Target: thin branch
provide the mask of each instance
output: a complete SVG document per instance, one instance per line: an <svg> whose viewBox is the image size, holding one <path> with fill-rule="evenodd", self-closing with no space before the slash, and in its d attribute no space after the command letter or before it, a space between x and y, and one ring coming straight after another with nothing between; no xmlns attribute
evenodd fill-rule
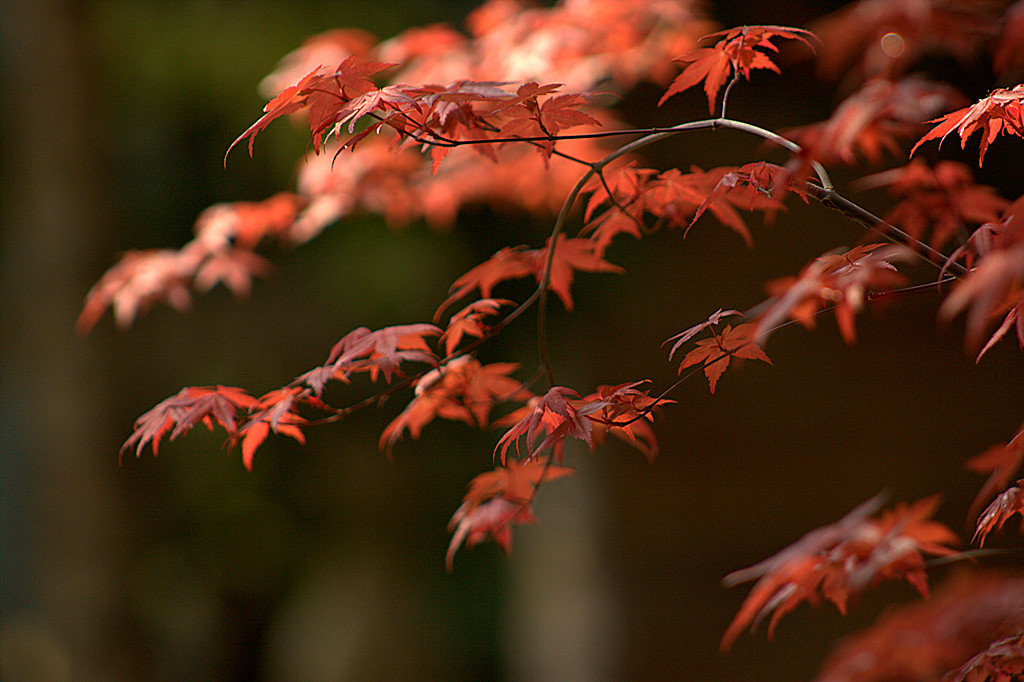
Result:
<svg viewBox="0 0 1024 682"><path fill-rule="evenodd" d="M833 188L828 188L810 183L806 183L806 191L823 205L838 211L870 230L878 232L888 239L904 245L911 245L923 251L917 255L941 270L943 262L947 263L946 268L956 271L960 277L968 274L967 268L954 261L949 261L945 255L893 225L878 217L837 193Z"/></svg>

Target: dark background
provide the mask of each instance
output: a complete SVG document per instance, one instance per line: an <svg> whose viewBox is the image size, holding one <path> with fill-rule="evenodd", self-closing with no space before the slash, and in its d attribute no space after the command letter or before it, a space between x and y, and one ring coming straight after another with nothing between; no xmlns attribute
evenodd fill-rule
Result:
<svg viewBox="0 0 1024 682"><path fill-rule="evenodd" d="M4 680L693 679L808 680L838 638L870 623L887 604L916 598L905 583L874 590L844 620L831 608L801 608L783 620L774 641L745 635L726 657L716 647L748 588L722 589L721 576L766 557L885 488L906 501L943 492L941 518L958 530L982 478L962 471L962 461L1011 435L1020 424L1024 374L1014 341L1004 341L978 366L962 352L962 329L937 326L935 293L906 296L858 321L859 342L847 348L827 315L813 334L791 326L770 339L773 368L756 362L728 370L713 398L701 379L683 385L658 421L663 454L652 465L626 447L566 451L578 475L546 487L536 506L541 525L517 530L515 553L507 559L492 543L458 553L454 574L444 572L445 527L471 477L490 467L495 434L434 422L418 442L402 441L390 462L375 447L380 430L402 407L401 399L339 425L310 430L306 448L279 437L259 450L252 474L201 429L140 459L116 456L136 417L185 385L236 384L260 395L321 362L332 344L350 329L426 321L455 277L512 240L540 245L551 224L472 209L447 233L417 223L397 232L373 216L344 221L301 249L271 253L279 271L240 303L221 290L200 297L187 315L159 307L122 333L105 318L87 339L73 335L73 325L87 290L126 248L178 247L190 238L195 215L217 201L262 198L289 186L306 139L283 121L261 133L254 160L238 152L223 170L223 151L264 105L255 86L282 56L317 31L354 25L386 38L415 23L460 22L472 2L98 1L5 3L3 10L3 353L0 673ZM683 243L678 232L614 244L608 254L628 275L579 276L572 316L553 305L549 340L560 383L584 388L648 377L660 388L676 377L660 343L720 307L744 308L761 300L764 280L793 273L817 253L858 240L861 229L821 207L796 205L771 228L754 225L754 250L708 218ZM773 129L827 117L834 95L798 64L786 79L764 72L732 94L730 113ZM760 153L749 140L726 131L677 138L651 154L660 166L743 164ZM785 3L758 10L747 2L715 5L721 23L805 24L824 3ZM527 321L485 350L482 358L535 360L533 325ZM695 89L658 114L660 123L703 117L707 106ZM624 116L645 124L661 91L644 85L623 101ZM985 181L999 183L1013 155L990 150ZM853 196L878 209L884 196Z"/></svg>

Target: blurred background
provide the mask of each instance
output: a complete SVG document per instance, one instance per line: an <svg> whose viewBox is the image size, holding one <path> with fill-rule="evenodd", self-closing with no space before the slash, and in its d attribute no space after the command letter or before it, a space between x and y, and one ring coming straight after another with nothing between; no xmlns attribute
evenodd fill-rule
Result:
<svg viewBox="0 0 1024 682"><path fill-rule="evenodd" d="M402 441L390 462L375 447L381 429L403 407L400 399L345 423L308 430L308 446L273 437L258 453L252 474L222 448L222 436L199 430L140 458L117 456L135 418L185 385L236 384L258 395L321 363L331 345L351 329L427 321L454 278L508 243L542 244L550 222L469 209L447 233L417 223L396 231L374 216L346 220L299 250L270 252L278 270L241 303L220 289L198 299L186 315L159 306L122 333L106 317L87 338L72 329L87 290L126 248L176 248L189 240L197 213L213 202L264 198L291 185L307 136L283 121L261 133L254 159L237 152L223 169L223 152L264 106L256 86L284 54L329 27L361 27L384 39L414 25L443 21L458 26L474 1L12 1L3 4L2 392L0 482L0 672L5 680L228 680L809 679L838 638L872 622L887 604L916 598L906 583L869 593L848 618L804 606L783 620L774 640L745 635L727 656L716 645L747 591L720 587L725 573L755 563L885 488L908 502L941 491L940 518L959 531L982 478L962 471L963 461L1015 433L1024 403L1024 373L1016 344L1005 340L978 366L962 352L962 329L937 327L934 293L904 297L859 321L859 343L847 348L827 316L816 333L790 327L768 343L774 367L753 363L728 371L713 398L701 380L683 385L656 424L663 451L655 463L613 443L595 453L566 450L577 476L546 486L535 507L541 524L518 529L511 558L489 543L458 553L452 574L445 572L446 525L472 477L489 468L495 435L435 421L418 441ZM820 207L795 205L771 229L755 224L754 250L709 219L683 242L677 232L615 244L608 253L628 274L579 276L572 316L555 306L549 328L560 382L585 389L648 377L660 389L676 377L660 343L721 307L745 308L762 299L762 281L795 272L813 255L860 238L860 229ZM836 97L803 64L784 79L764 71L731 94L730 113L773 129L824 119ZM749 139L701 133L651 151L655 165L738 165L757 158ZM801 24L842 3L719 3L710 8L720 23ZM622 115L640 125L706 117L704 95L695 89L651 118L661 89L642 85L622 103ZM484 350L483 359L535 362L534 327L527 321ZM1016 197L1008 161L994 145L983 180ZM865 196L864 204L880 209L883 196Z"/></svg>

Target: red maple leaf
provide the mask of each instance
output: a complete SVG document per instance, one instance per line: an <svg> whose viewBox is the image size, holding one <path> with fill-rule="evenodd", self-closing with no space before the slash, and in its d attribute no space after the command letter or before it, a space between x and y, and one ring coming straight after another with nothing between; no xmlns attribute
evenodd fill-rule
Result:
<svg viewBox="0 0 1024 682"><path fill-rule="evenodd" d="M251 414L248 421L239 431L242 447L243 463L247 470L252 470L255 450L263 443L271 432L288 436L305 445L306 440L300 428L307 421L295 411L300 402L309 402L310 389L298 387L285 387L267 393L250 406Z"/></svg>
<svg viewBox="0 0 1024 682"><path fill-rule="evenodd" d="M1001 134L1009 134L1024 138L1024 84L1020 84L1008 89L1003 88L995 90L987 97L980 100L973 105L953 112L931 122L941 122L937 126L921 138L911 150L911 156L921 144L929 140L938 138L941 142L954 130L961 139L961 147L964 148L968 139L977 131L983 131L980 147L979 166L981 166L989 144Z"/></svg>
<svg viewBox="0 0 1024 682"><path fill-rule="evenodd" d="M775 296L757 319L756 341L761 342L785 319L792 318L808 328L814 328L816 315L825 305L835 305L838 326L846 343L853 343L856 339L854 320L856 314L863 308L869 292L884 291L903 284L906 280L895 268L890 261L910 259L910 251L902 247L882 244L865 244L844 252L824 254L805 266L798 277L789 277L769 282L768 291Z"/></svg>
<svg viewBox="0 0 1024 682"><path fill-rule="evenodd" d="M305 199L289 192L282 192L262 201L221 203L208 207L197 218L193 229L196 235L196 240L206 245L211 250L216 250L223 245L230 243L237 247L248 250L254 249L266 238L279 238L287 233L305 204Z"/></svg>
<svg viewBox="0 0 1024 682"><path fill-rule="evenodd" d="M469 548L490 536L507 553L511 551L512 523L531 523L536 520L530 505L537 488L543 481L555 480L573 474L573 470L553 465L546 459L538 459L523 463L510 459L507 465L479 475L474 478L461 506L457 509L449 523L449 531L454 531L446 557L447 568L451 572L455 553L464 542Z"/></svg>
<svg viewBox="0 0 1024 682"><path fill-rule="evenodd" d="M520 440L525 435L527 459L536 457L542 451L550 447L554 448L555 458L561 459L562 442L567 435L585 441L590 448L594 446L592 421L587 417L612 404L606 401L572 402L571 397L579 398L579 394L571 388L555 386L542 396L532 398L526 406L508 415L497 423L505 424L518 419L502 437L495 448L495 453L500 452L502 464L506 462L507 449L515 442L517 454L520 452ZM546 437L536 444L541 435Z"/></svg>
<svg viewBox="0 0 1024 682"><path fill-rule="evenodd" d="M191 296L188 286L192 278L195 263L182 257L180 253L169 249L153 249L142 251L130 251L124 254L119 262L108 270L87 294L85 303L76 323L77 332L84 334L92 329L108 308L112 308L116 324L123 328L129 326L140 313L144 312L158 302L163 301L180 311L188 308L191 303Z"/></svg>
<svg viewBox="0 0 1024 682"><path fill-rule="evenodd" d="M587 181L583 188L582 193L591 193L585 212L584 221L589 223L598 207L607 203L614 203L625 208L642 199L646 184L651 177L658 174L658 170L637 167L636 160L625 163L617 163L609 166Z"/></svg>
<svg viewBox="0 0 1024 682"><path fill-rule="evenodd" d="M967 230L984 223L998 221L1010 202L999 196L993 187L976 183L971 169L962 163L951 161L940 161L932 167L916 159L904 166L861 178L857 184L862 188L886 186L892 196L901 199L884 217L884 221L900 227L912 238L923 241L927 232L931 232L930 245L938 250Z"/></svg>
<svg viewBox="0 0 1024 682"><path fill-rule="evenodd" d="M506 305L514 305L514 302L504 299L485 298L477 301L467 306L451 317L448 325L440 339L445 346L445 351L450 357L458 346L464 336L468 335L478 338L483 338L490 327L482 322L484 317L495 315L500 307Z"/></svg>
<svg viewBox="0 0 1024 682"><path fill-rule="evenodd" d="M647 168L637 168L635 162L612 165L590 179L582 190L591 193L584 215L585 226L580 230L579 236L590 235L590 239L596 243L595 253L602 255L615 236L621 233L629 234L638 239L642 237L645 230L644 217L645 206L644 197L646 186L651 177L657 175L658 171ZM595 216L597 208L608 205L608 209Z"/></svg>
<svg viewBox="0 0 1024 682"><path fill-rule="evenodd" d="M977 542L979 547L983 547L987 535L995 529L1001 529L1007 520L1016 514L1022 515L1021 532L1024 535L1024 479L1019 479L1015 485L1008 488L997 496L979 516L972 542Z"/></svg>
<svg viewBox="0 0 1024 682"><path fill-rule="evenodd" d="M968 519L974 518L985 503L993 497L997 492L1006 488L1010 481L1014 479L1024 464L1024 425L1007 443L996 445L967 461L964 466L969 470L990 475L976 496L968 513ZM1007 510L1011 515L1016 504L1020 502L1017 494L1006 495L1010 491L1005 491L982 513L976 524L978 531L973 538L983 543L985 535L992 530L997 520L1002 526Z"/></svg>
<svg viewBox="0 0 1024 682"><path fill-rule="evenodd" d="M405 85L395 84L372 90L352 98L339 108L328 118L319 122L313 135L331 126L337 134L346 123L349 134L353 134L357 123L364 117L376 111L382 112L380 118L389 121L389 112L400 111L404 109L419 110L418 91ZM396 127L401 131L406 127L399 123Z"/></svg>
<svg viewBox="0 0 1024 682"><path fill-rule="evenodd" d="M136 420L133 433L122 446L121 453L135 446L137 456L141 456L141 452L147 443L151 443L154 455L158 454L159 443L165 435L171 441L186 433L200 423L212 430L215 424L220 425L233 439L237 434L239 412L246 412L258 402L243 389L218 385L211 387L185 387L176 395L163 400Z"/></svg>
<svg viewBox="0 0 1024 682"><path fill-rule="evenodd" d="M248 150L251 157L256 135L276 119L308 107L310 128L314 135L314 144L319 151L319 134L336 121L338 111L351 99L377 88L368 77L396 65L367 61L350 56L332 73L325 73L322 66L317 66L293 85L286 88L263 107L265 113L230 145L225 155L224 164L233 147L245 138L249 138Z"/></svg>
<svg viewBox="0 0 1024 682"><path fill-rule="evenodd" d="M248 150L251 158L255 136L277 118L299 111L307 106L306 96L308 87L315 84L323 77L320 73L323 65L318 65L296 83L287 87L265 105L263 109L265 113L232 143L225 154L224 163L226 167L227 158L234 146L247 137L249 138Z"/></svg>
<svg viewBox="0 0 1024 682"><path fill-rule="evenodd" d="M498 402L528 400L533 394L520 382L509 375L519 367L514 363L495 363L484 365L470 356L461 356L441 367L430 371L416 381L415 396L403 411L383 431L378 445L390 455L391 449L407 430L413 439L419 437L423 426L438 418L461 421L472 426L487 427L491 409Z"/></svg>
<svg viewBox="0 0 1024 682"><path fill-rule="evenodd" d="M768 631L770 637L780 618L804 601L817 604L826 599L833 602L842 613L846 613L847 601L877 581L904 578L927 597L928 591L922 553L945 555L955 553L947 546L959 540L944 524L928 520L940 501L936 495L909 505L900 505L876 519L869 518L882 505L882 496L878 495L857 507L839 521L812 531L792 545L764 561L726 576L724 582L729 586L754 579L758 580L723 636L720 649L727 651L747 626L755 627L765 616L772 615Z"/></svg>
<svg viewBox="0 0 1024 682"><path fill-rule="evenodd" d="M705 80L704 89L708 97L709 111L713 115L719 89L735 74L741 74L749 81L751 69L767 69L780 73L779 69L763 50L779 51L777 47L770 41L774 38L796 39L815 49L808 39L815 36L805 29L776 26L743 26L711 34L701 39L723 36L712 48L699 48L675 60L690 63L676 78L659 101L659 106L670 97Z"/></svg>
<svg viewBox="0 0 1024 682"><path fill-rule="evenodd" d="M677 341L670 350L669 359L671 360L677 350L690 339L704 329L718 325L723 318L741 314L739 311L730 309L723 311L720 307L716 312L711 314L706 321L693 326L686 330L668 339L665 343L669 341Z"/></svg>
<svg viewBox="0 0 1024 682"><path fill-rule="evenodd" d="M483 298L489 298L494 287L502 281L526 277L534 272L534 260L529 252L520 247L504 247L483 263L473 268L460 277L451 285L449 297L441 304L435 313L434 320L439 319L443 311L453 302L462 298L474 289L479 289Z"/></svg>
<svg viewBox="0 0 1024 682"><path fill-rule="evenodd" d="M757 327L755 323L745 323L733 328L727 324L721 332L717 332L712 328L713 338L697 340L697 347L685 356L679 368L680 373L687 367L703 362L705 374L709 382L710 391L713 395L718 380L729 365L732 357L759 360L772 364L771 360L753 340Z"/></svg>
<svg viewBox="0 0 1024 682"><path fill-rule="evenodd" d="M452 293L441 305L435 314L435 320L452 303L478 287L485 298L489 297L494 286L502 281L521 278L533 274L539 283L547 266L549 257L548 248L525 250L521 247L504 247L488 260L472 269L454 282L451 288ZM623 269L604 260L596 251L596 243L584 238L569 238L559 235L552 258L548 288L556 293L568 311L573 308L573 301L570 291L576 271L623 273Z"/></svg>
<svg viewBox="0 0 1024 682"><path fill-rule="evenodd" d="M369 372L371 381L376 381L381 373L389 383L395 373L400 373L400 365L404 362L420 362L437 366L439 360L427 344L425 336L439 336L442 332L437 326L426 324L393 325L373 332L366 328L359 328L346 335L333 346L324 365L313 369L297 378L312 388L318 397L322 392L326 382L332 379L347 382L350 375L356 372Z"/></svg>
<svg viewBox="0 0 1024 682"><path fill-rule="evenodd" d="M208 291L221 282L237 297L246 297L250 293L253 276L265 276L274 270L269 261L247 249L229 248L211 254L205 258L195 272L194 285L195 289L202 292Z"/></svg>
<svg viewBox="0 0 1024 682"><path fill-rule="evenodd" d="M559 235L551 262L549 288L556 293L567 310L573 310L573 299L570 292L576 271L597 272L607 272L619 274L625 272L622 268L606 261L597 253L597 245L589 239L577 238L569 238ZM547 262L550 239L546 248L531 252L534 259L534 273L539 283Z"/></svg>
<svg viewBox="0 0 1024 682"><path fill-rule="evenodd" d="M639 450L651 461L657 456L659 449L657 438L649 423L654 421L653 411L654 406L676 402L664 398L659 400L650 396L647 390L641 391L636 388L647 381L639 381L613 386L606 385L598 387L597 391L574 402L579 408L587 404L601 404L601 409L588 415L593 424L591 436L593 441L592 449L600 445L608 434L618 437Z"/></svg>
<svg viewBox="0 0 1024 682"><path fill-rule="evenodd" d="M682 227L685 235L704 211L709 210L723 224L741 236L748 246L752 246L752 238L744 221L735 206L744 206L751 209L779 208L780 204L771 198L748 195L746 201L729 193L745 175L737 169L725 166L706 171L692 165L688 174L676 169L669 169L646 184L644 195L644 206L648 212L672 226Z"/></svg>
<svg viewBox="0 0 1024 682"><path fill-rule="evenodd" d="M519 88L514 106L503 105L500 111L510 119L502 127L498 134L499 137L551 137L557 135L561 130L581 125L602 126L601 121L577 109L588 104L587 96L572 93L549 97L542 102L538 102L537 95L554 86L539 86L535 83L529 83ZM554 148L554 140L548 140L540 143L538 148L545 159L552 155Z"/></svg>
<svg viewBox="0 0 1024 682"><path fill-rule="evenodd" d="M940 317L948 321L967 309L966 347L979 350L976 362L1014 326L1020 345L1024 349L1024 195L1006 208L1001 221L987 223L978 228L967 241L949 257L950 263L964 256L970 271L948 295L940 308ZM984 333L1000 315L1004 316L1002 322L984 345L981 343Z"/></svg>

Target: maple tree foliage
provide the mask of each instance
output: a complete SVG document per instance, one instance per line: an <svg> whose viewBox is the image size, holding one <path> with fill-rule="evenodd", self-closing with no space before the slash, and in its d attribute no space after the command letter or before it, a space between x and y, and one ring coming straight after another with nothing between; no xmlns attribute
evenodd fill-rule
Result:
<svg viewBox="0 0 1024 682"><path fill-rule="evenodd" d="M305 443L305 431L403 395L408 402L379 435L379 448L391 457L402 438L416 440L437 418L502 432L489 454L495 467L476 476L450 521L449 571L458 550L489 539L510 552L514 526L534 522L533 501L548 482L571 475L565 444L574 438L594 451L613 435L652 460L659 452L654 413L677 402L688 379L702 371L713 395L733 359L773 363L764 347L777 330L794 322L813 330L829 314L846 344L857 342L856 319L876 298L926 289L941 297L939 321L965 316L965 346L978 362L1012 330L1024 351L1024 197L1006 197L976 180L974 165L941 158L938 147L954 133L966 145L979 131L978 168L992 148L1024 135L1024 85L1001 86L973 103L955 87L916 73L917 61L938 50L962 64L989 56L999 78L1021 77L1022 3L861 0L806 28L768 25L720 29L690 3L667 0L569 0L544 8L512 0L489 0L467 17L466 32L442 25L413 29L383 42L362 31L342 29L316 36L285 58L261 86L269 99L261 115L226 148L225 165L242 142L253 155L259 134L280 118L305 123L311 144L297 171L296 189L263 200L214 205L197 218L194 239L181 248L127 252L90 290L76 326L86 333L110 310L119 326L126 327L159 302L185 310L195 292L223 284L238 296L250 294L253 278L272 272L259 249L270 241L296 247L358 210L380 214L394 228L420 219L434 226L449 226L468 205L530 213L554 222L544 244L509 244L455 279L429 322L356 329L341 336L322 363L258 398L243 389L223 386L187 387L140 416L121 451L153 449L200 426L222 429L248 469L271 433ZM771 225L795 198L835 209L836 218L864 228L862 242L800 255L808 261L796 274L768 281L754 306L729 303L670 339L669 360L682 353L675 383L658 387L640 379L585 388L558 384L545 328L551 294L571 313L582 278L629 274L607 254L622 234L638 241L664 228L684 239L709 215L752 248L755 234L741 212L760 212ZM958 537L934 516L939 495L884 510L879 495L764 561L726 576L726 584L756 581L721 641L723 651L770 615L768 634L801 603L830 601L844 614L858 596L877 582L899 578L929 597L927 558L955 556ZM726 115L732 88L767 71L779 75L795 60L814 60L820 75L846 92L828 119L777 132ZM989 475L969 512L977 546L1024 508L1024 436L1020 433L969 461L968 468ZM674 136L722 129L743 132L785 158L780 164L754 155L747 163L704 169L684 158L670 168L651 167L640 150ZM664 89L658 106L702 83L711 118L637 130L619 120L614 101L644 80ZM943 613L964 613L973 595L1019 593L1019 580L956 584L928 606L912 607L846 647L880 656L890 630ZM955 656L922 659L935 670L970 680L1011 669L1020 639L993 629ZM482 363L477 352L536 307L539 366L531 375L522 360ZM876 169L851 185L855 190L886 188L894 205L880 219L839 192L829 176L829 168ZM329 382L348 383L364 374L376 392L349 404L332 406ZM532 280L534 291L520 300L494 296L512 280ZM876 679L841 674L846 654L837 654L821 679ZM910 263L930 265L931 279L911 280ZM897 660L877 658L880 671Z"/></svg>
<svg viewBox="0 0 1024 682"><path fill-rule="evenodd" d="M798 40L813 48L809 39L814 35L806 30L777 26L745 26L709 35L704 38L721 38L712 48L701 47L677 59L689 64L673 82L663 96L659 104L672 96L704 81L704 89L708 99L709 113L714 113L718 92L731 76L741 74L748 80L753 69L768 69L779 73L779 69L764 50L778 52L778 48L770 41L774 38Z"/></svg>
<svg viewBox="0 0 1024 682"><path fill-rule="evenodd" d="M455 530L446 557L447 567L451 570L455 553L464 542L471 546L488 537L492 538L508 553L511 549L513 523L531 523L536 520L530 505L536 490L541 483L571 475L573 470L552 464L546 459L535 459L521 464L514 460L509 460L507 465L479 475L470 482L469 489L461 506L457 509L450 522L450 530Z"/></svg>
<svg viewBox="0 0 1024 682"><path fill-rule="evenodd" d="M946 555L955 553L951 546L959 540L945 524L929 520L940 502L937 495L909 505L900 505L876 518L870 516L881 506L881 497L877 496L859 506L838 522L812 531L786 549L754 566L734 572L725 578L726 584L735 584L757 578L756 583L724 635L721 644L723 650L729 650L744 628L755 625L771 613L768 631L770 636L782 616L804 601L815 603L825 600L833 602L844 614L850 599L880 580L898 578L907 579L923 596L929 596L923 554Z"/></svg>
<svg viewBox="0 0 1024 682"><path fill-rule="evenodd" d="M967 461L964 467L979 473L988 473L989 477L980 489L968 514L969 518L977 517L976 528L973 540L982 546L988 534L994 530L1001 528L1008 519L1017 513L1021 515L1022 534L1024 531L1024 497L1021 493L1021 489L1024 485L1024 479L1018 480L1016 485L1006 487L1021 470L1024 463L1024 424L1021 430L1005 444L994 446ZM978 515L980 508L991 498L989 505Z"/></svg>
<svg viewBox="0 0 1024 682"><path fill-rule="evenodd" d="M1014 135L1024 138L1024 83L1008 89L999 89L971 106L949 113L934 122L941 122L920 139L911 150L912 155L922 143L932 139L939 139L940 143L950 134L954 132L961 138L961 148L965 147L968 140L977 130L982 132L979 157L979 167L983 164L985 154L991 142L1002 134Z"/></svg>
<svg viewBox="0 0 1024 682"><path fill-rule="evenodd" d="M896 608L883 615L875 626L844 641L827 659L815 680L819 682L867 682L887 680L913 680L946 679L957 681L982 680L1009 682L1024 671L1024 650L1021 639L1024 634L1024 581L1019 575L999 572L976 573L958 572L942 583L929 600Z"/></svg>

